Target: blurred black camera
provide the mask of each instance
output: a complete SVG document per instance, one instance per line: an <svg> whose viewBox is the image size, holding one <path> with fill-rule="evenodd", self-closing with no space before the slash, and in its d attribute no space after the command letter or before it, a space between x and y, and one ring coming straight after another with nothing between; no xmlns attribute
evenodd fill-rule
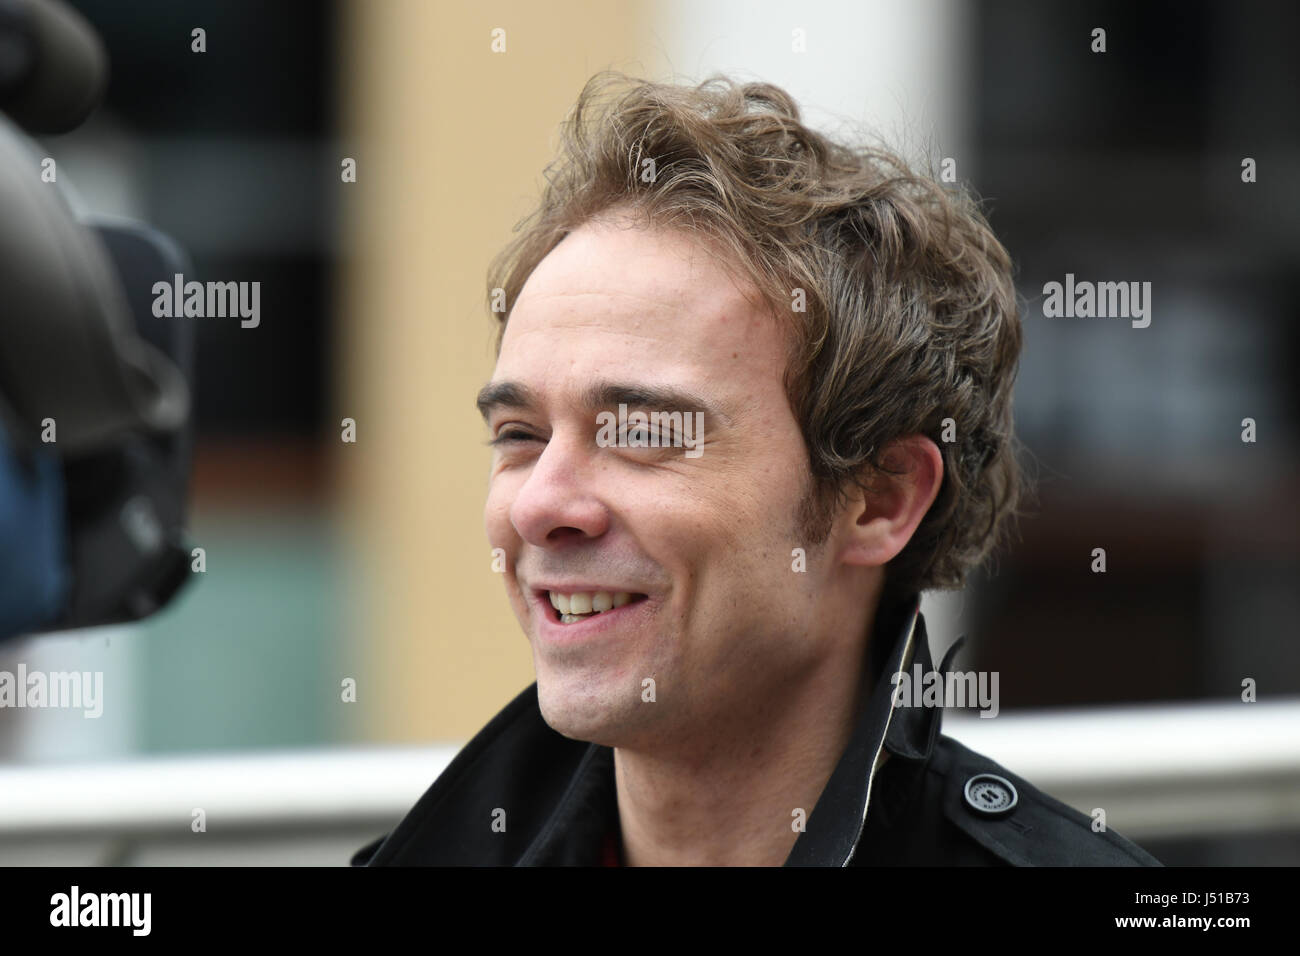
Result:
<svg viewBox="0 0 1300 956"><path fill-rule="evenodd" d="M79 14L55 0L0 0L0 640L34 633L123 622L147 616L168 603L190 574L190 554L184 534L192 439L193 324L152 315L153 283L193 271L178 244L143 223L77 216L58 177L57 158L46 156L27 134L63 133L75 128L97 106L107 85L108 65L102 42Z"/></svg>

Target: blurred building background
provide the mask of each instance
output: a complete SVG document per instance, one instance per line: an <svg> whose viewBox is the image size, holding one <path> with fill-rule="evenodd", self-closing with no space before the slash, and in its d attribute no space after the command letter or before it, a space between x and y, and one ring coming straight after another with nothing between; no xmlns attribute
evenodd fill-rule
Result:
<svg viewBox="0 0 1300 956"><path fill-rule="evenodd" d="M66 790L75 778L100 781L86 801L105 811L32 836L11 825L40 809L0 795L0 860L80 859L94 834L94 860L203 862L220 836L188 845L190 807L179 808L180 836L160 835L129 780L243 780L282 801L269 819L290 820L305 788L355 796L336 821L326 807L270 843L240 794L222 793L245 829L219 860L342 862L344 849L396 822L450 754L532 679L531 656L493 573L481 519L489 455L472 397L492 371L492 326L482 305L485 265L536 200L559 124L590 74L610 67L653 78L695 82L715 71L777 83L793 94L815 126L844 138L872 132L924 162L955 159L958 177L986 198L992 224L1017 261L1025 331L1016 413L1040 491L1010 548L962 594L925 597L935 659L962 632L971 640L957 666L1000 671L1003 719L949 727L1001 724L1018 732L985 751L1032 779L1031 764L1092 807L1121 791L1127 812L1109 820L1169 864L1300 862L1300 758L1283 760L1300 702L1297 333L1300 304L1300 67L1289 48L1300 14L1279 4L960 2L528 2L74 0L106 40L114 71L107 101L81 130L43 142L88 209L149 220L189 249L198 278L262 282L261 326L199 319L193 533L209 564L165 612L137 626L46 637L0 647L0 669L103 670L106 702L102 719L54 711L0 711L0 780ZM1196 823L1160 825L1163 790L1126 785L1122 769L1136 746L1184 754L1184 789L1226 774L1236 740L1277 743L1238 775L1238 803L1216 792ZM1065 277L1153 283L1153 321L1143 330L1121 320L1043 318L1042 285ZM1094 730L1090 766L1049 766L1054 719ZM1099 708L1223 718L1147 724L1144 738ZM438 743L375 763L364 747ZM1090 767L1108 762L1115 779L1089 791ZM1239 703L1244 679L1257 681L1260 704ZM342 418L356 419L356 444L340 442ZM1095 547L1107 549L1107 574L1090 572ZM1242 158L1257 160L1258 182L1242 183ZM193 28L206 29L207 53L190 52ZM1107 30L1106 53L1090 52L1094 27ZM1240 441L1245 417L1257 421L1258 442ZM341 182L343 159L356 159L356 183Z"/></svg>

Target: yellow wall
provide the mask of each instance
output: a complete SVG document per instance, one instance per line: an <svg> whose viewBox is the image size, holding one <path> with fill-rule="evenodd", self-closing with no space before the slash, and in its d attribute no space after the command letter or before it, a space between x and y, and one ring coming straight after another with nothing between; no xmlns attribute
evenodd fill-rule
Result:
<svg viewBox="0 0 1300 956"><path fill-rule="evenodd" d="M352 567L361 600L348 624L362 668L357 686L369 726L354 728L356 738L389 741L468 738L533 678L531 655L492 565L481 519L489 457L473 398L492 370L492 326L482 302L486 266L536 199L559 124L588 76L604 67L643 73L639 55L654 44L643 25L644 3L559 0L496 3L365 0L343 6L342 154L358 160L358 182L341 186L345 267L341 273L336 422L347 415L357 420L357 443L338 450ZM506 53L491 52L491 30L506 30Z"/></svg>

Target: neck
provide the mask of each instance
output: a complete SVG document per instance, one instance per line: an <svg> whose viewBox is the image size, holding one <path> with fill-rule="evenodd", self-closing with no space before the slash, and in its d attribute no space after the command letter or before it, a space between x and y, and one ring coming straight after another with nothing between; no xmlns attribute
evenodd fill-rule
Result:
<svg viewBox="0 0 1300 956"><path fill-rule="evenodd" d="M867 688L862 680L868 641L855 641L794 687L782 686L777 693L750 693L741 707L730 709L726 717L708 722L709 734L675 739L673 747L653 750L614 748L615 773L625 859L632 866L782 866L848 744Z"/></svg>

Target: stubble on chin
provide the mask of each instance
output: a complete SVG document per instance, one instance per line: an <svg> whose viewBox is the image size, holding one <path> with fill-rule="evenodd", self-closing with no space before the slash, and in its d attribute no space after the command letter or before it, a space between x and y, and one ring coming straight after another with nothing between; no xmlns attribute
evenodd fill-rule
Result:
<svg viewBox="0 0 1300 956"><path fill-rule="evenodd" d="M610 699L606 694L579 695L551 685L543 673L538 682L538 698L543 719L553 730L568 738L612 747L622 746L639 736L638 731L643 731L646 715L632 705L640 702L629 688L627 700ZM642 704L647 708L654 704Z"/></svg>

